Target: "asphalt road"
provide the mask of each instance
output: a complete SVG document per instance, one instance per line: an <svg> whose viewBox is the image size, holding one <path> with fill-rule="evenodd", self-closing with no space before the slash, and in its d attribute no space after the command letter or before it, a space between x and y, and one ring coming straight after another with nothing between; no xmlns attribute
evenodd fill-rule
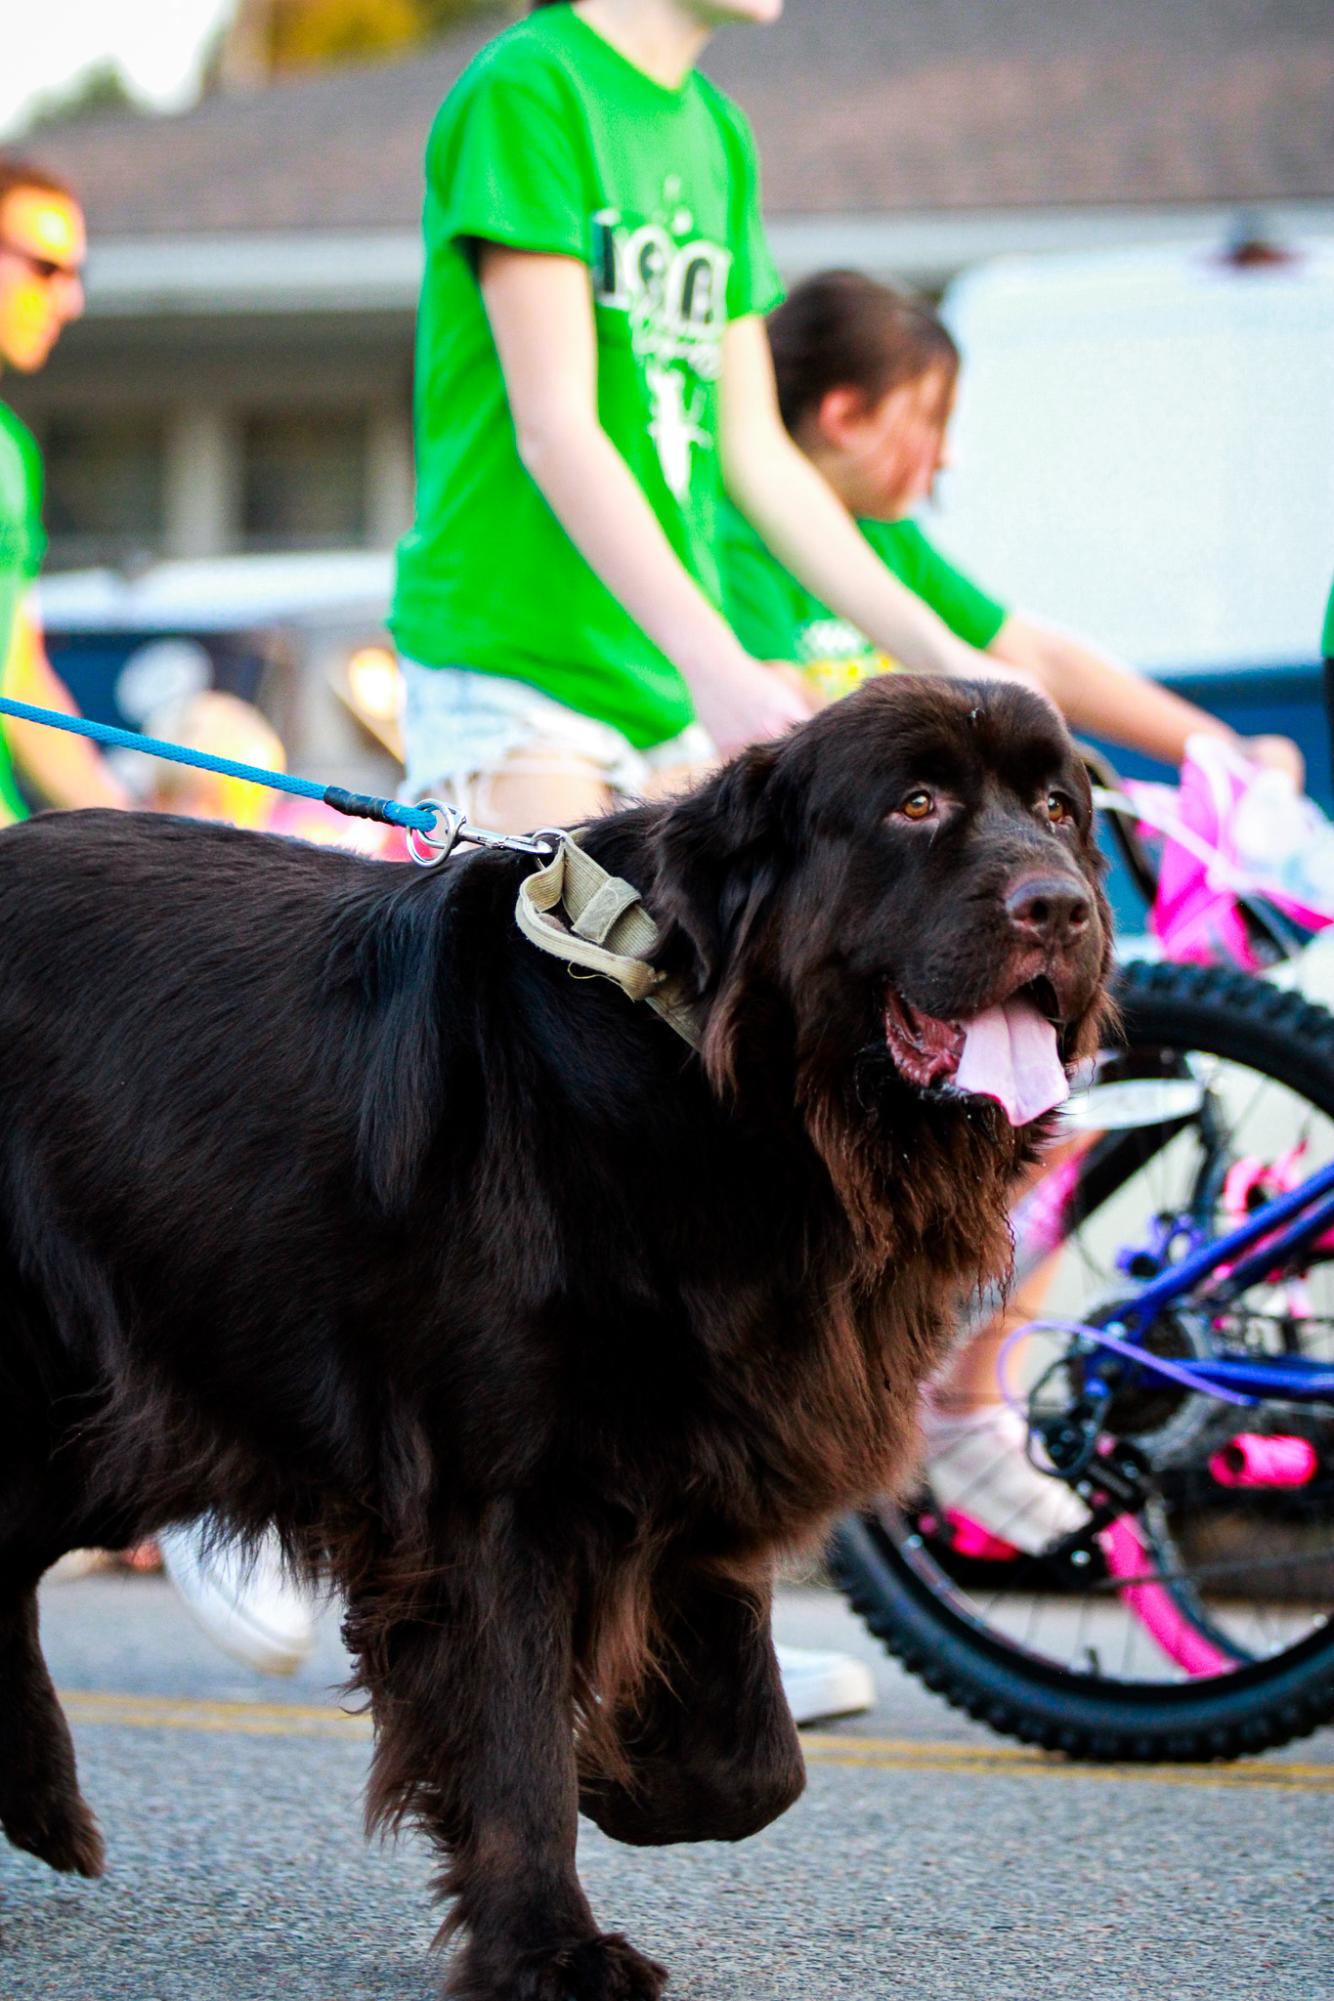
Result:
<svg viewBox="0 0 1334 2001"><path fill-rule="evenodd" d="M937 1703L885 1660L830 1593L790 1589L782 1599L780 1633L791 1641L845 1647L876 1663L879 1698L873 1714L808 1736L809 1793L784 1821L744 1846L630 1852L585 1829L580 1867L599 1917L672 1966L675 2001L1238 2001L1334 2001L1334 1732L1241 1767L1082 1771L1005 1744ZM0 1843L0 2001L428 2001L438 1991L426 1849L416 1839L369 1849L361 1837L359 1795L368 1749L365 1724L341 1716L330 1690L344 1671L334 1618L323 1623L315 1659L289 1682L261 1681L229 1663L192 1627L162 1580L104 1576L47 1586L43 1601L46 1648L74 1725L86 1791L108 1836L110 1871L99 1885L67 1881Z"/></svg>

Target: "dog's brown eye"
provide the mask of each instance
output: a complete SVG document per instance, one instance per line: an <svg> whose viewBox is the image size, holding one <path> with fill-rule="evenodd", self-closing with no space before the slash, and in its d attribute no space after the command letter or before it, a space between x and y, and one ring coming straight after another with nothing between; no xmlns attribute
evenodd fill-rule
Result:
<svg viewBox="0 0 1334 2001"><path fill-rule="evenodd" d="M1066 796L1054 790L1047 795L1045 802L1045 811L1050 822L1054 825L1063 825L1073 819L1073 807Z"/></svg>
<svg viewBox="0 0 1334 2001"><path fill-rule="evenodd" d="M918 789L908 795L901 804L898 810L904 817L914 821L920 821L930 816L934 808L934 799L932 794L924 789Z"/></svg>

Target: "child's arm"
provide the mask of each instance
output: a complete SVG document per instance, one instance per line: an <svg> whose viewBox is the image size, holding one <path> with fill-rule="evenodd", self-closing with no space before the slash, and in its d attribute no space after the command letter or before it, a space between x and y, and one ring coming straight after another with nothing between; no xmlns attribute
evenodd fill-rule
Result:
<svg viewBox="0 0 1334 2001"><path fill-rule="evenodd" d="M780 415L766 331L759 318L744 318L731 324L725 336L722 414L724 473L729 493L781 562L824 603L852 622L878 646L912 670L988 678L1012 678L1033 683L1024 669L1011 675L951 633L942 621L890 572L857 531L842 503L786 432Z"/></svg>
<svg viewBox="0 0 1334 2001"><path fill-rule="evenodd" d="M91 741L50 726L5 719L6 734L13 756L23 775L46 802L55 807L128 807L131 799ZM69 693L51 667L30 602L20 606L13 625L10 653L3 677L3 692L13 699L76 716L79 712Z"/></svg>
<svg viewBox="0 0 1334 2001"><path fill-rule="evenodd" d="M1227 725L1143 675L1103 655L1077 639L1020 614L1010 614L989 649L997 658L1032 673L1074 728L1112 740L1175 766L1181 764L1187 738L1197 733L1226 738L1255 761L1288 770L1300 789L1304 779L1304 761L1298 745L1283 737L1238 738Z"/></svg>
<svg viewBox="0 0 1334 2001"><path fill-rule="evenodd" d="M701 720L724 755L780 733L809 714L810 706L796 689L749 657L676 556L637 481L598 420L597 357L589 272L573 258L523 252L485 243L479 247L481 289L503 371L521 459L567 533L606 586L683 674L696 700Z"/></svg>

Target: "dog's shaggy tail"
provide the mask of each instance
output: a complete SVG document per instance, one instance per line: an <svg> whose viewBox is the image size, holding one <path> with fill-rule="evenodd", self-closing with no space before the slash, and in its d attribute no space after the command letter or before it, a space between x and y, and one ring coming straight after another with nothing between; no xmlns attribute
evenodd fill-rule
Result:
<svg viewBox="0 0 1334 2001"><path fill-rule="evenodd" d="M326 966L327 983L354 996L359 1013L356 1048L349 1053L356 1069L358 1160L365 1183L380 1210L389 1217L402 1212L410 1200L441 1117L443 1072L439 1002L443 956L450 924L448 902L435 882L421 877L406 882L390 900L379 900L368 910L361 885L339 914Z"/></svg>

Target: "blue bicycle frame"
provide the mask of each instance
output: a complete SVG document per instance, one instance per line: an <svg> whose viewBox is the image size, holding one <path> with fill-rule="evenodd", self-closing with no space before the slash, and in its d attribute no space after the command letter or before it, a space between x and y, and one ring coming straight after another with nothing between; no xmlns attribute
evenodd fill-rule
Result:
<svg viewBox="0 0 1334 2001"><path fill-rule="evenodd" d="M1197 1309L1227 1305L1250 1285L1281 1269L1289 1255L1304 1248L1334 1226L1334 1163L1330 1163L1298 1187L1263 1204L1232 1231L1197 1248L1148 1283L1133 1299L1114 1308L1103 1323L1090 1323L1118 1339L1117 1354L1124 1357L1128 1347L1143 1351L1143 1369L1155 1374L1155 1357L1142 1347L1146 1332L1165 1307L1188 1302ZM1297 1357L1190 1357L1188 1372L1201 1389L1211 1389L1226 1396L1292 1402L1334 1402L1334 1364ZM1225 1267L1216 1286L1203 1283Z"/></svg>

